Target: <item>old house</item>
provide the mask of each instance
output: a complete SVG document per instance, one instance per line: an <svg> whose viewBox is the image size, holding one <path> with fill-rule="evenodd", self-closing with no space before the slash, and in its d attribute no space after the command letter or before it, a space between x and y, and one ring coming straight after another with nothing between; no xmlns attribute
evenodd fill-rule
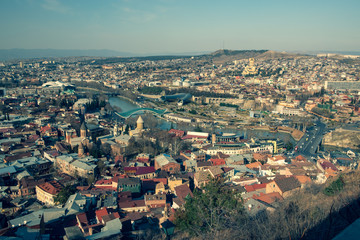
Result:
<svg viewBox="0 0 360 240"><path fill-rule="evenodd" d="M280 177L276 178L272 181L266 185L266 193L277 192L283 197L285 198L289 196L300 189L301 187L301 183L293 176L289 176L291 177Z"/></svg>

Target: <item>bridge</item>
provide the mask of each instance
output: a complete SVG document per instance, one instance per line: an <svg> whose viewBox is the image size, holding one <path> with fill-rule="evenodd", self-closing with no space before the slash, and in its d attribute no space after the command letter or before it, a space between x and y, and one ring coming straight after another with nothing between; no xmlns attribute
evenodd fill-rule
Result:
<svg viewBox="0 0 360 240"><path fill-rule="evenodd" d="M118 116L126 119L132 116L132 115L144 112L151 112L153 113L161 116L162 115L168 110L166 109L162 109L164 110L159 109L147 108L138 108L125 112L119 113L115 112L116 116L117 114Z"/></svg>

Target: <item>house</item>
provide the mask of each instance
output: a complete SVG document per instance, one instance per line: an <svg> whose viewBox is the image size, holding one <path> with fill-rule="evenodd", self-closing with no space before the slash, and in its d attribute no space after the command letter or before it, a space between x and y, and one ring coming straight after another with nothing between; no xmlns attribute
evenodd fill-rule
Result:
<svg viewBox="0 0 360 240"><path fill-rule="evenodd" d="M267 164L272 165L284 165L288 164L286 162L286 158L284 156L280 155L275 155L277 156L269 157L267 159Z"/></svg>
<svg viewBox="0 0 360 240"><path fill-rule="evenodd" d="M59 193L62 188L62 185L58 182L54 180L53 181L42 183L36 186L36 197L39 201L44 203L44 204L52 206L55 205L54 197Z"/></svg>
<svg viewBox="0 0 360 240"><path fill-rule="evenodd" d="M137 177L141 179L150 179L156 177L155 167L124 167L124 169L125 173L129 175L129 176L133 176Z"/></svg>
<svg viewBox="0 0 360 240"><path fill-rule="evenodd" d="M78 176L86 178L90 175L93 175L97 166L96 164L97 160L91 156L81 157L77 155L79 154L74 153L72 154L63 155L56 157L55 163L57 168L62 172L68 174L72 176Z"/></svg>
<svg viewBox="0 0 360 240"><path fill-rule="evenodd" d="M184 168L185 166L185 171L190 172L191 172L195 171L196 165L197 167L197 162L194 160L186 160L183 162Z"/></svg>
<svg viewBox="0 0 360 240"><path fill-rule="evenodd" d="M140 193L141 191L141 182L140 178L119 178L118 181L118 191L120 192L125 191L129 191L133 193Z"/></svg>
<svg viewBox="0 0 360 240"><path fill-rule="evenodd" d="M325 159L319 159L316 165L319 169L325 176L327 178L336 176L338 172L338 170L335 166L334 164L333 164L329 161Z"/></svg>
<svg viewBox="0 0 360 240"><path fill-rule="evenodd" d="M201 170L203 171L199 171L194 174L194 183L195 187L200 188L205 185L210 181L211 177L210 172L205 170Z"/></svg>
<svg viewBox="0 0 360 240"><path fill-rule="evenodd" d="M153 194L155 195L147 194L144 197L145 201L145 205L149 208L152 208L165 207L166 203L166 194L164 193L161 193L157 194Z"/></svg>
<svg viewBox="0 0 360 240"><path fill-rule="evenodd" d="M183 184L184 182L182 178L178 177L177 177L171 176L173 177L169 177L168 180L168 185L171 191L174 191L175 187Z"/></svg>
<svg viewBox="0 0 360 240"><path fill-rule="evenodd" d="M72 195L71 195L68 199L64 206L68 215L86 211L88 210L91 204L91 199L87 197L80 194L80 193L76 193Z"/></svg>
<svg viewBox="0 0 360 240"><path fill-rule="evenodd" d="M289 176L291 177L278 177L266 185L266 193L278 192L283 198L285 198L289 196L296 191L298 191L301 187L301 183L293 176Z"/></svg>
<svg viewBox="0 0 360 240"><path fill-rule="evenodd" d="M145 203L145 200L129 200L131 201L126 201L120 202L119 200L118 205L119 209L120 209L126 212L146 212L148 209Z"/></svg>
<svg viewBox="0 0 360 240"><path fill-rule="evenodd" d="M180 171L180 164L175 161L170 155L164 154L162 154L155 157L155 168L156 170L160 169L167 172L174 173Z"/></svg>
<svg viewBox="0 0 360 240"><path fill-rule="evenodd" d="M22 178L19 182L19 196L26 196L35 195L36 193L36 186L45 182L45 179L43 179L35 180L35 179L31 177L26 177L28 178Z"/></svg>
<svg viewBox="0 0 360 240"><path fill-rule="evenodd" d="M174 192L176 196L176 198L173 198L173 207L174 209L182 207L185 203L187 198L192 197L193 197L193 195L188 185L187 184L183 184L183 185L178 186L174 188Z"/></svg>
<svg viewBox="0 0 360 240"><path fill-rule="evenodd" d="M122 228L122 223L119 218L116 218L112 220L105 223L107 224L102 228L101 227L101 231L85 238L88 240L106 239L110 239L113 237L117 239L121 238L122 236L121 232Z"/></svg>

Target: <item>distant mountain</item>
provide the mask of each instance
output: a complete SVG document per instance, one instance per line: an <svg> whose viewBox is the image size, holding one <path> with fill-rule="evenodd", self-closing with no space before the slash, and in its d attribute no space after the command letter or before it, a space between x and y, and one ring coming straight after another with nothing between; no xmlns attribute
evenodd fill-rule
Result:
<svg viewBox="0 0 360 240"><path fill-rule="evenodd" d="M60 49L0 49L0 60L2 61L16 59L28 59L35 58L68 57L86 56L97 57L116 57L114 56L122 57L126 57L135 56L136 54L129 53L110 50L105 49L99 50L82 50Z"/></svg>

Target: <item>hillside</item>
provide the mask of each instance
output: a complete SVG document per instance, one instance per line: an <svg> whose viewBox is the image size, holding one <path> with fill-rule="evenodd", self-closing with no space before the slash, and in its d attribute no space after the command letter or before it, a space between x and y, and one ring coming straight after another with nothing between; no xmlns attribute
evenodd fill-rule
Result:
<svg viewBox="0 0 360 240"><path fill-rule="evenodd" d="M221 64L232 61L237 60L252 58L262 59L283 58L288 58L301 57L305 55L303 55L283 52L278 52L270 50L230 50L224 49L222 50L218 50L212 53L206 55L202 55L203 58L211 59L215 64Z"/></svg>

